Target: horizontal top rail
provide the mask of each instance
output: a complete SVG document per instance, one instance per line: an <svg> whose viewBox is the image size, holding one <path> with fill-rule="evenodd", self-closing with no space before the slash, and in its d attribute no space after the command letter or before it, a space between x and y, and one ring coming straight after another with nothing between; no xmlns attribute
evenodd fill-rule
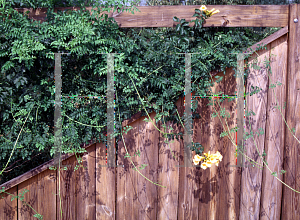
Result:
<svg viewBox="0 0 300 220"><path fill-rule="evenodd" d="M220 12L207 19L203 25L203 27L219 27L223 26L226 27L284 27L288 25L289 9L289 5L208 5L206 9L210 10L213 8L218 9ZM199 9L201 5L175 5L171 6L137 6L140 12L136 11L132 14L125 11L121 13L113 12L113 7L110 12L103 12L103 14L108 14L108 17L114 17L119 26L123 28L142 27L176 27L177 22L173 21L174 16L187 21L195 20L195 17L191 17L195 14L195 9ZM47 8L39 8L35 9L23 8L16 8L15 10L24 13L29 10L29 18L40 21L46 21L46 16ZM81 7L59 7L54 8L54 12L68 10L79 10ZM92 7L86 7L90 12L92 15ZM194 23L190 23L190 27L194 25Z"/></svg>

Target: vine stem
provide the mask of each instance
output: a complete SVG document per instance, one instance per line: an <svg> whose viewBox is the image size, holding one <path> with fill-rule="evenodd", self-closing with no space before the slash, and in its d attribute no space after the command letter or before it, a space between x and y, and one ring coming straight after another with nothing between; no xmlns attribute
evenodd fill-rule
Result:
<svg viewBox="0 0 300 220"><path fill-rule="evenodd" d="M35 213L40 215L35 209L26 202L20 199L19 196L14 196L14 195L4 191L2 192L12 196L14 198L16 198L20 200L21 202L25 203L25 205L29 206ZM0 192L1 194L1 190ZM42 218L43 220L43 217Z"/></svg>
<svg viewBox="0 0 300 220"><path fill-rule="evenodd" d="M5 166L0 173L0 176L6 168L11 159L12 155L14 151L19 138L25 124L29 116L31 111L32 111L33 107L32 107L29 113L28 114L28 115L24 123L23 124L23 125L20 131L14 146L13 150L10 155L9 159Z"/></svg>
<svg viewBox="0 0 300 220"><path fill-rule="evenodd" d="M257 145L253 136L252 136L254 144L255 144L256 148L257 151L259 155L262 160L262 161L270 172L271 174L273 173L269 167L264 161L261 154L260 153L258 149ZM282 181L276 176L273 175L276 179L289 188L293 191L299 193L300 193L300 192L292 188L288 185ZM288 129L289 127L286 122L282 114L280 110L280 114L281 113L283 119L284 119L285 123L287 125ZM219 118L221 122L224 129L225 129L224 125L223 125L222 121L217 113L216 113ZM228 130L229 133L230 135L229 128L225 117L225 120ZM236 147L237 147L236 143L235 145L232 139L231 138L231 134L229 138ZM276 102L277 105L277 101L275 91L273 91L275 96ZM258 163L249 157L247 158L250 158L249 163L251 159L254 163ZM257 52L255 50L254 52L259 56ZM252 131L251 127L251 123L250 126L250 131ZM297 140L300 143L298 139L292 134ZM246 104L247 107L247 101L245 98ZM217 104L218 102L220 109L221 107L218 101ZM212 81L213 79L210 73ZM216 111L216 109L214 107L215 113ZM292 133L290 129L288 130ZM206 69L205 65L204 66ZM240 152L243 154L241 151Z"/></svg>
<svg viewBox="0 0 300 220"><path fill-rule="evenodd" d="M138 170L138 173L150 182L156 185L160 186L164 188L166 188L166 186L163 186L153 182L153 181L150 180L142 174L141 174L134 164L130 158L130 161L133 165L136 170L137 172ZM121 128L121 133L122 139L125 149L127 153L128 156L130 154L128 153L126 145L124 139L122 130ZM119 121L121 124L120 113L119 109L118 107L119 115ZM116 98L118 101L117 90L116 92Z"/></svg>

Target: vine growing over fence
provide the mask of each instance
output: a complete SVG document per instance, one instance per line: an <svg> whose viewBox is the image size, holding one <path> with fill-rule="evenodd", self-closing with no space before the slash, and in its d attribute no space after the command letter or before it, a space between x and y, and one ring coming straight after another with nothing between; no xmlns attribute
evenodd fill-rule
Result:
<svg viewBox="0 0 300 220"><path fill-rule="evenodd" d="M64 130L63 137L63 153L81 153L80 143L96 138L97 142L106 142L106 110L105 99L99 97L106 94L106 55L98 55L102 53L120 52L124 54L115 55L115 84L118 101L116 107L119 112L119 122L130 117L138 111L142 110L144 115L155 110L157 121L181 123L183 122L176 109L175 102L179 97L183 96L184 84L184 64L182 59L173 55L177 52L201 52L201 56L195 54L192 58L192 90L199 95L213 95L210 91L212 76L207 74L214 70L225 71L226 67L236 66L236 60L232 52L240 52L254 43L251 32L245 33L232 28L218 32L212 28L201 28L201 20L196 20L194 27L189 28L186 21L175 17L174 20L179 22L175 30L169 29L135 29L120 31L113 18L101 17L95 18L96 13L92 15L83 10L56 14L48 10L48 21L43 23L33 22L5 5L0 12L3 23L1 27L0 43L1 69L0 106L1 110L0 147L3 151L1 157L1 161L15 161L20 158L29 160L34 154L47 149L47 145L52 146L54 141L53 130L53 111L54 89L53 74L54 56L46 55L46 52L71 52L71 57L62 56L63 82L63 94L81 96L85 95L98 96L98 99L91 101L79 99L63 99ZM121 140L122 136L121 124L117 124L116 140ZM24 132L19 138L15 136L26 121ZM192 149L200 154L204 151L197 145ZM196 14L202 13L203 18L207 19L207 14L196 9ZM25 114L29 116L29 123L24 118ZM34 108L36 115L29 115ZM193 118L201 117L193 112ZM5 171L6 166L2 166L1 172ZM49 155L53 154L52 148ZM164 133L167 139L168 134Z"/></svg>
<svg viewBox="0 0 300 220"><path fill-rule="evenodd" d="M53 132L54 128L53 115L54 85L53 76L54 56L45 53L52 52L71 52L70 56L62 55L62 94L66 96L78 95L73 98L63 98L62 102L63 126L63 153L77 152L81 152L80 143L86 143L94 138L106 142L106 107L105 100L101 96L106 96L106 77L107 69L106 56L97 53L120 52L124 53L115 55L115 86L121 101L115 107L120 108L121 120L127 119L142 109L141 104L136 93L129 76L133 79L142 98L149 103L148 110L158 113L163 109L170 112L170 116L166 117L166 121L170 120L178 124L179 120L174 109L176 100L183 95L184 87L184 60L174 53L181 52L201 52L201 55L193 55L192 60L193 73L192 78L192 91L199 90L201 95L207 95L207 89L210 85L208 72L216 69L220 71L235 65L235 57L227 53L236 52L241 48L246 48L254 43L250 32L244 33L229 27L228 32L223 31L217 32L212 28L195 28L193 36L180 35L186 27L184 21L177 30L171 28L159 29L140 29L136 28L120 30L113 18L95 19L96 13L92 16L87 12L82 10L56 14L49 10L47 15L48 21L41 23L29 19L6 5L1 12L1 20L5 20L1 28L0 40L1 44L0 57L1 73L0 104L1 112L0 145L2 150L1 161L4 165L9 158L22 123L32 107L34 114L30 115L16 146L16 150L12 156L11 161L23 160L30 161L34 155L44 152L44 162L51 158L53 151L54 136ZM12 176L21 174L28 162L1 178L3 182ZM84 95L98 96L98 99L86 100L78 98ZM120 126L116 124L116 133L120 132ZM35 161L32 168L40 163ZM200 116L193 114L193 119ZM119 135L116 140L121 140Z"/></svg>

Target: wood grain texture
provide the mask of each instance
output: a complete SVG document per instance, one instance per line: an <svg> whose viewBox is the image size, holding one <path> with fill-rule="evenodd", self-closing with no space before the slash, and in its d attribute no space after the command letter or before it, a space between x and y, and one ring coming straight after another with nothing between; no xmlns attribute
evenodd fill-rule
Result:
<svg viewBox="0 0 300 220"><path fill-rule="evenodd" d="M158 152L159 164L157 172L158 172L158 178L159 184L167 188L158 187L158 192L157 201L158 205L157 212L157 219L160 220L168 219L171 220L176 220L178 215L178 203L179 183L179 167L175 167L179 165L179 160L182 155L180 155L180 146L182 142L180 136L178 141L175 137L172 143L171 139L169 144L165 142L165 139L162 133L159 133L159 148ZM161 120L158 123L160 131L171 133L173 132L175 133L182 132L182 128L181 125L175 125L168 122L166 124L167 128L166 130L163 128ZM181 117L183 114L183 98L179 98L175 104L178 112ZM167 129L172 126L173 130ZM174 159L173 154L175 157Z"/></svg>
<svg viewBox="0 0 300 220"><path fill-rule="evenodd" d="M201 168L197 168L197 169L199 173L199 190L198 188L199 204L198 215L199 215L198 219L200 220L204 218L208 220L211 215L210 204L212 197L210 186L211 180L210 175L210 171L208 170L204 170ZM209 139L205 136L208 130L209 123L209 116L207 112L209 111L207 104L209 103L209 99L207 98L201 98L200 97L198 106L201 117L201 121L200 119L201 125L198 125L200 126L195 125L195 130L194 130L196 137L195 136L195 141L200 143L204 147L204 151L206 154L209 150L210 146L208 140ZM200 134L199 136L197 135Z"/></svg>
<svg viewBox="0 0 300 220"><path fill-rule="evenodd" d="M284 162L284 169L286 172L284 175L284 182L289 186L299 192L300 188L299 169L300 165L299 152L300 146L299 142L300 136L300 61L299 63L300 54L299 50L300 46L300 41L299 37L300 33L300 23L294 23L294 18L299 18L300 9L298 4L292 4L290 7L290 11L288 49L288 57L287 86L287 98L286 113L285 117L287 124L290 129L295 128L295 132L293 135L286 125L285 128L285 135ZM281 218L287 220L300 219L300 210L299 206L300 198L300 194L293 191L285 186L283 186L283 196Z"/></svg>
<svg viewBox="0 0 300 220"><path fill-rule="evenodd" d="M284 130L285 124L282 116L285 115L284 102L286 102L286 81L287 59L287 35L285 35L271 43L271 54L270 58L271 62L270 65L272 72L269 76L269 85L279 82L283 84L280 86L278 85L274 88L269 88L268 93L268 109L267 114L266 137L266 144L265 148L266 156L266 160L271 171L271 172L265 166L263 172L262 194L261 198L260 217L261 220L269 219L280 220L282 188L283 186L271 173L276 171L278 179L283 180L283 175L279 173L283 168ZM276 109L277 106L281 106L280 108L282 115L278 109Z"/></svg>
<svg viewBox="0 0 300 220"><path fill-rule="evenodd" d="M223 155L223 138L220 137L220 135L223 131L222 125L219 117L212 118L212 114L215 113L219 114L220 111L223 107L223 103L219 103L220 98L213 98L214 102L214 106L209 106L210 112L210 116L209 133L207 133L208 143L210 144L209 149L210 153L215 153L218 151ZM212 166L203 171L210 172L210 188L211 198L210 207L211 213L209 219L217 219L217 215L218 211L217 203L219 202L220 192L221 187L223 187L221 183L220 167L213 165ZM212 88L213 95L220 92L224 92L224 76L222 81L217 83L214 76L214 85Z"/></svg>
<svg viewBox="0 0 300 220"><path fill-rule="evenodd" d="M117 188L117 214L116 219L138 219L139 213L135 209L140 206L140 202L137 193L137 187L138 175L141 175L137 171L133 170L134 166L131 162L132 161L137 168L138 166L138 157L133 155L138 152L138 138L139 120L132 122L131 126L134 128L130 129L127 134L123 134L125 145L120 141L118 149L118 165L124 165L124 167L118 167ZM124 157L128 151L130 158L126 157L125 159ZM126 146L127 152L125 149ZM123 214L126 213L126 215Z"/></svg>
<svg viewBox="0 0 300 220"><path fill-rule="evenodd" d="M18 214L17 206L18 200L16 199L15 198L12 202L11 200L13 195L16 196L18 195L17 186L16 186L5 191L8 192L0 194L0 219L13 220L17 220ZM13 194L12 195L8 195L11 194ZM8 194L6 193L10 193Z"/></svg>
<svg viewBox="0 0 300 220"><path fill-rule="evenodd" d="M76 218L77 211L76 210L76 182L75 175L80 171L76 170L74 173L74 168L77 163L78 165L75 155L62 162L62 165L67 166L67 170L61 170L60 173L60 181L57 173L57 182L61 181L60 182L60 187L58 182L57 186L57 219L60 220L68 219L71 220L75 220ZM59 196L59 187L60 189L60 197ZM60 199L61 197L61 207L60 204ZM62 218L61 215L61 210L62 212Z"/></svg>
<svg viewBox="0 0 300 220"><path fill-rule="evenodd" d="M76 193L77 219L88 220L96 220L96 208L95 204L96 198L95 199L96 191L96 176L95 169L96 165L95 150L95 145L93 145L88 148L86 153L82 156L82 163L81 163L83 167L80 167L76 172Z"/></svg>
<svg viewBox="0 0 300 220"><path fill-rule="evenodd" d="M22 201L21 202L18 198L18 219L23 220L35 220L36 218L32 216L36 214L37 213L33 211L33 209L37 210L38 208L38 184L37 186L38 180L38 176L34 176L25 182L21 183L18 187L18 194L20 197L22 193L26 190L30 190L24 194L24 200ZM29 207L26 203L30 205L32 208Z"/></svg>
<svg viewBox="0 0 300 220"><path fill-rule="evenodd" d="M203 26L206 27L216 27L220 26L233 27L284 27L288 25L288 5L207 5L207 9L210 10L213 8L220 10L220 12L207 19ZM113 12L113 7L110 12L104 12L104 14L108 14L108 17L114 17L120 28L121 27L175 27L177 23L173 21L173 17L176 16L180 19L186 19L187 22L195 19L194 15L195 9L199 9L202 5L187 5L183 6L181 5L167 6L139 6L137 7L139 11L135 11L134 14L125 11L122 13ZM45 21L47 8L41 8L37 9L14 9L23 13L29 11L28 17L34 19L34 20ZM59 7L54 9L54 12L61 11L68 9L77 10L81 8L77 7ZM92 15L92 7L87 7ZM192 22L190 26L195 25ZM229 22L225 23L227 19Z"/></svg>
<svg viewBox="0 0 300 220"><path fill-rule="evenodd" d="M159 132L154 126L151 122L145 122L144 119L147 118L148 120L148 116L144 116L139 119L138 138L138 148L140 155L138 156L136 152L134 156L137 162L137 167L139 171L142 175L138 174L137 178L136 193L136 197L139 202L135 202L135 209L138 214L138 219L156 219L157 209L157 190L158 186L154 184L149 181L150 180L155 183L157 183L158 153ZM155 114L154 112L149 115L156 126L157 126L154 118ZM146 176L149 180L145 179Z"/></svg>
<svg viewBox="0 0 300 220"><path fill-rule="evenodd" d="M116 211L115 207L116 201L116 183L115 185L116 167L100 167L106 165L106 143L97 143L96 146L96 219L103 220L116 220Z"/></svg>
<svg viewBox="0 0 300 220"><path fill-rule="evenodd" d="M229 135L221 139L223 145L219 152L223 155L223 159L219 164L217 170L218 172L219 196L217 204L217 215L216 219L231 219L237 220L239 214L240 192L241 171L241 167L230 167L236 165L236 158L235 154L236 146L236 132L230 132L230 130L237 126L236 117L237 119L236 106L236 99L230 101L227 97L222 104L222 108L225 108L226 114L230 114L230 118L221 118L223 126L223 131L226 131ZM224 94L228 95L232 95L236 90L236 79L234 75L235 73L232 67L231 68L226 69L226 75L222 74L219 76L223 76L224 80Z"/></svg>
<svg viewBox="0 0 300 220"><path fill-rule="evenodd" d="M219 117L212 118L212 114L215 113L214 109L218 112L220 111L220 107L217 103L217 98L213 98L211 101L209 98L201 98L201 116L203 118L201 122L202 125L201 142L204 148L204 153L208 153L209 150L212 155L218 151L222 154L223 143L220 135L223 130ZM213 164L210 168L205 169L205 170L201 168L200 185L200 193L199 216L201 220L204 215L206 219L217 219L217 214L220 210L217 210L217 204L219 199L220 187L220 179L219 170L220 168ZM224 76L222 81L216 84L216 78L213 78L214 85L210 89L213 94L224 92ZM208 106L209 102L214 103L214 106ZM218 76L224 73L218 73ZM222 108L222 103L220 103L220 104Z"/></svg>
<svg viewBox="0 0 300 220"><path fill-rule="evenodd" d="M260 67L260 70L255 69L250 65L250 72L247 81L246 94L251 90L251 86L258 87L262 89L259 93L246 97L246 111L250 112L251 110L256 114L246 117L245 123L245 134L253 132L253 138L251 137L244 142L244 154L258 163L258 165L249 167L250 163L245 157L244 167L242 169L241 193L240 214L239 219L245 219L254 220L259 219L261 195L262 173L261 169L263 165L261 158L265 145L266 115L267 108L268 74L264 62L265 60L269 60L270 49L270 45L267 45L267 49L265 49L258 51L258 57L255 53L249 59L249 64L254 64ZM259 134L262 128L263 129L264 135Z"/></svg>
<svg viewBox="0 0 300 220"><path fill-rule="evenodd" d="M48 169L39 174L38 175L38 181L37 185L38 191L37 189L38 197L38 207L37 212L43 216L43 219L56 220L56 196L57 192L56 183L57 185L56 175L57 171L52 170Z"/></svg>
<svg viewBox="0 0 300 220"><path fill-rule="evenodd" d="M178 219L198 219L199 215L199 177L199 167L184 167L185 163L184 153L185 149L184 142L184 138L180 143L180 158L183 156L180 160L180 164L179 175L180 176L179 181L179 189L185 189L183 190L179 190L178 195L179 193L178 202ZM192 165L194 165L192 161L195 154L192 150L192 158L188 158L191 162ZM195 135L193 131L192 140L194 143ZM180 127L180 131L184 133L183 127ZM196 125L193 119L193 130ZM182 115L186 109L184 107L182 113ZM183 120L182 122L184 126L185 125ZM195 91L191 94L194 95ZM200 113L199 110L198 108L198 113ZM201 135L198 136L201 137ZM185 96L184 99L185 101Z"/></svg>

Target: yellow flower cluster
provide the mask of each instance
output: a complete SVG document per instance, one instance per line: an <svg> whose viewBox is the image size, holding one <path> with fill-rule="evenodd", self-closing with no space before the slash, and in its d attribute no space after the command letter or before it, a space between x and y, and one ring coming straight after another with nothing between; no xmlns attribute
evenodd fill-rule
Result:
<svg viewBox="0 0 300 220"><path fill-rule="evenodd" d="M195 165L198 165L200 161L203 161L201 165L202 170L203 169L206 169L207 167L211 167L212 164L215 163L217 167L220 161L222 161L223 157L218 150L216 154L210 154L210 150L208 153L204 153L204 158L203 156L195 155L193 161Z"/></svg>
<svg viewBox="0 0 300 220"><path fill-rule="evenodd" d="M214 11L215 9L214 7L212 10L208 11L205 5L202 5L200 8L200 10L204 12L206 15L207 16L209 17L215 14L221 12L218 10Z"/></svg>

